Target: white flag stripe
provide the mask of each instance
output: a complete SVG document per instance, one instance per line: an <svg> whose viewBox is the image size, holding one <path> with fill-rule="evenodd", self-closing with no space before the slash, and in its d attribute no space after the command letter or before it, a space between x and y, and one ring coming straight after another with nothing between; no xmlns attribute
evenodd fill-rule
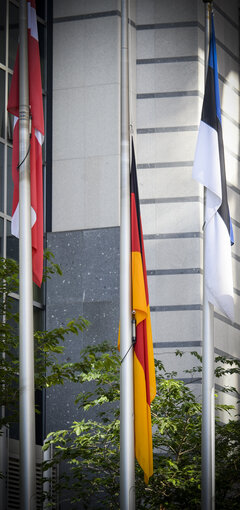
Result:
<svg viewBox="0 0 240 510"><path fill-rule="evenodd" d="M31 207L31 228L32 228L36 221L37 217L36 212L32 206Z"/></svg>
<svg viewBox="0 0 240 510"><path fill-rule="evenodd" d="M217 213L208 224L205 231L205 256L207 262L205 272L205 280L207 289L208 300L226 315L233 321L234 317L233 308L234 310L233 293L232 262L231 255L229 235L222 217ZM221 268L221 274L219 274L219 268Z"/></svg>
<svg viewBox="0 0 240 510"><path fill-rule="evenodd" d="M19 202L12 216L11 225L11 234L18 238L19 238Z"/></svg>
<svg viewBox="0 0 240 510"><path fill-rule="evenodd" d="M218 135L217 131L205 123L200 121L199 131L196 149L192 176L195 179L208 189L206 208L206 215L205 220L206 224L210 221L211 217L216 213L222 202L221 174L220 169L220 165L218 141Z"/></svg>
<svg viewBox="0 0 240 510"><path fill-rule="evenodd" d="M19 238L19 202L12 216L11 225L11 234L18 238ZM31 229L35 223L37 218L36 213L32 206L31 207Z"/></svg>
<svg viewBox="0 0 240 510"><path fill-rule="evenodd" d="M44 136L39 130L35 129L35 136L37 139L39 144L42 146L44 141ZM16 116L14 116L14 121L13 130L14 130L16 125L18 121L18 117Z"/></svg>
<svg viewBox="0 0 240 510"><path fill-rule="evenodd" d="M39 130L35 129L35 136L37 139L40 145L42 146L42 145L44 141L44 136Z"/></svg>
<svg viewBox="0 0 240 510"><path fill-rule="evenodd" d="M30 29L31 35L34 38L38 41L38 32L37 25L36 10L31 5L29 1L28 4L28 28Z"/></svg>

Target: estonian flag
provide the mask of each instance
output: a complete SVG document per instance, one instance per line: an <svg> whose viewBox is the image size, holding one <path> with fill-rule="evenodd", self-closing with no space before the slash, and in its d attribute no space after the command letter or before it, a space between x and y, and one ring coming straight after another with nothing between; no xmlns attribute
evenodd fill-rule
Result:
<svg viewBox="0 0 240 510"><path fill-rule="evenodd" d="M208 68L203 105L193 169L193 178L206 187L205 221L204 225L205 235L205 280L207 299L223 313L233 321L234 317L233 285L232 274L231 245L233 241L233 234L228 204L222 131L218 75L217 60L213 14L211 14L211 32Z"/></svg>

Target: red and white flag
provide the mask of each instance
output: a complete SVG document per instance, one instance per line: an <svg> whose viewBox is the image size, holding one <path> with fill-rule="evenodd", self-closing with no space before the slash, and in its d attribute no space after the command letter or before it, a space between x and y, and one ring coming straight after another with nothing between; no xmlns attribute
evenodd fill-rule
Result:
<svg viewBox="0 0 240 510"><path fill-rule="evenodd" d="M44 138L44 126L41 75L39 49L36 10L35 0L28 0L28 62L29 84L29 96L30 114L32 118L31 146L30 151L31 204L32 249L33 281L41 287L43 270L43 195L42 172L42 146ZM12 213L12 220L11 231L13 235L19 238L19 172L18 168L19 160L19 67L19 51L18 51L15 63L8 103L8 111L14 115L13 147L12 164L12 173L14 185Z"/></svg>

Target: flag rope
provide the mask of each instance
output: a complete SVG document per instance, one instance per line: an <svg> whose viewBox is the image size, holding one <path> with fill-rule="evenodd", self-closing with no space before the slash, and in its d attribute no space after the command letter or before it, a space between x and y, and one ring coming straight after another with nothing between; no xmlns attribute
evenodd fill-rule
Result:
<svg viewBox="0 0 240 510"><path fill-rule="evenodd" d="M132 318L132 343L129 347L127 351L124 356L123 356L121 360L121 365L125 359L132 348L135 346L136 342L136 326L135 311L132 312L134 316Z"/></svg>

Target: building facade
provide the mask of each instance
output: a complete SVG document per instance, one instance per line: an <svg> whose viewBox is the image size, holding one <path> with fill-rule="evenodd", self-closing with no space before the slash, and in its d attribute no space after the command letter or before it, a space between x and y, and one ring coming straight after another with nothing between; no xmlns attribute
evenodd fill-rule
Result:
<svg viewBox="0 0 240 510"><path fill-rule="evenodd" d="M74 361L83 346L105 340L116 344L119 318L120 153L121 0L54 0L37 3L46 131L43 161L45 200L45 244L54 254L63 271L62 277L54 276L40 292L35 289L34 304L36 327L54 328L81 314L91 322L89 329L77 338L69 338L65 353L66 359ZM130 0L129 22L130 120L135 146L148 279L155 356L161 358L167 369L176 370L201 396L201 377L188 379L184 372L194 364L190 351L202 352L202 257L203 191L192 178L192 168L204 90L204 53L205 5L202 0ZM213 4L214 9L228 194L235 239L232 252L235 310L235 322L231 323L216 309L214 319L215 353L240 358L240 184L239 161L239 0L216 0ZM18 28L18 2L14 0L0 0L4 21L0 33L0 121L0 255L17 257L17 243L10 234L12 185L11 178L12 125L6 110L8 92L17 48ZM39 444L48 432L68 426L79 415L74 403L77 390L68 385L64 392L56 388L48 390L42 401L44 419L39 437ZM225 400L219 380L217 386L220 402ZM177 348L185 353L181 360L174 355Z"/></svg>
<svg viewBox="0 0 240 510"><path fill-rule="evenodd" d="M177 370L179 377L187 379L184 371L195 363L189 352L196 350L201 354L202 336L202 258L203 191L192 178L192 168L204 90L204 44L205 6L201 0L176 2L136 0L130 2L129 25L130 81L130 121L135 142L141 207L146 256L155 356L162 359L167 368ZM65 2L53 2L53 89L52 231L47 233L47 245L55 254L63 270L62 281L58 277L47 284L46 316L49 328L79 313L91 321L90 327L80 340L74 339L67 349L69 358L74 360L80 346L107 339L114 343L117 337L119 314L119 229L120 207L120 68L121 5L119 1ZM239 1L225 2L218 1L214 4L223 128L229 201L235 237L232 254L234 279L235 323L231 324L223 315L215 311L215 353L239 357L240 312L239 245L240 210L239 204ZM67 421L74 411L68 394L65 409L58 409L58 390L54 389L47 399L47 431L51 429L52 419ZM201 378L191 378L190 382L200 396ZM174 354L178 348L185 353L181 361ZM217 387L221 394L221 383Z"/></svg>

